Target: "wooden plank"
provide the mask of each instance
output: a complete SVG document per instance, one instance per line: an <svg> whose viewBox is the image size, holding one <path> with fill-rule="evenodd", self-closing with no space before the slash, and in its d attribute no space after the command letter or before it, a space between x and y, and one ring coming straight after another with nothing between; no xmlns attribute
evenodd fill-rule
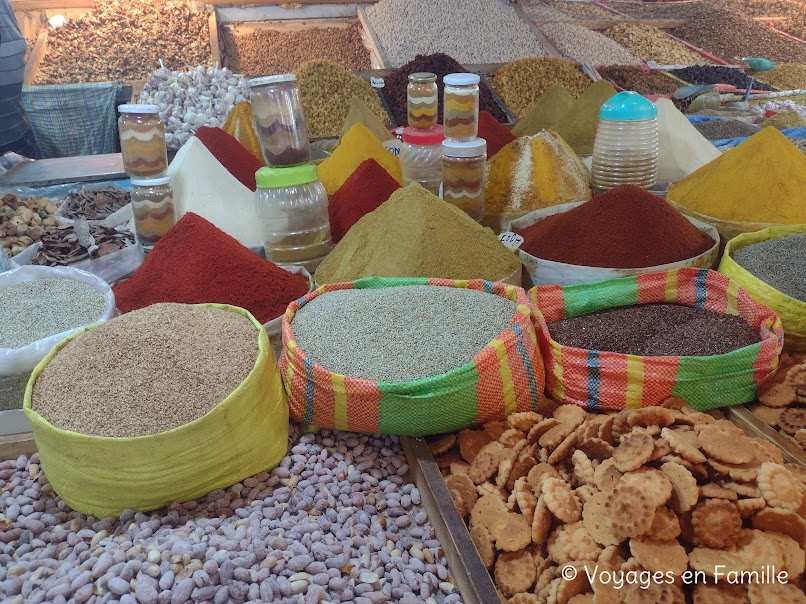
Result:
<svg viewBox="0 0 806 604"><path fill-rule="evenodd" d="M216 10L218 23L233 23L276 20L291 21L306 19L344 18L356 18L358 3L345 3L343 4L307 5L291 9L276 5L250 6L218 6Z"/></svg>
<svg viewBox="0 0 806 604"><path fill-rule="evenodd" d="M208 20L208 27L211 50L211 59L214 66L222 66L219 34L217 22L217 17L215 8L213 8L210 13Z"/></svg>
<svg viewBox="0 0 806 604"><path fill-rule="evenodd" d="M470 537L468 529L458 512L426 442L421 438L401 437L401 443L409 464L411 476L420 493L423 505L443 549L455 584L460 589L463 601L467 604L488 604L500 602L492 580L481 559Z"/></svg>
<svg viewBox="0 0 806 604"><path fill-rule="evenodd" d="M48 10L57 10L81 8L93 8L95 4L94 0L12 0L11 4L13 11Z"/></svg>
<svg viewBox="0 0 806 604"><path fill-rule="evenodd" d="M37 160L32 162L21 162L13 167L0 177L0 187L12 187L20 185L33 186L40 186L78 182L87 182L122 179L127 177L123 167L122 155L118 153Z"/></svg>
<svg viewBox="0 0 806 604"><path fill-rule="evenodd" d="M291 9L297 8L297 5L305 6L335 4L345 4L345 0L250 0L205 0L205 4L216 6L263 6L276 5L284 8ZM373 4L380 0L361 0L362 3Z"/></svg>
<svg viewBox="0 0 806 604"><path fill-rule="evenodd" d="M362 28L362 37L365 37L365 44L370 50L371 55L374 59L373 61L373 67L384 68L389 68L391 65L386 56L382 46L371 27L367 18L363 7L359 6L357 9L357 15Z"/></svg>
<svg viewBox="0 0 806 604"><path fill-rule="evenodd" d="M741 427L747 432L753 435L771 442L781 449L785 462L806 466L806 453L794 444L788 441L784 438L775 430L763 422L752 413L749 409L744 406L736 406L727 408L726 413L729 419Z"/></svg>
<svg viewBox="0 0 806 604"><path fill-rule="evenodd" d="M27 62L25 66L23 86L32 86L38 74L42 59L44 58L47 48L47 38L48 36L47 29L39 34Z"/></svg>
<svg viewBox="0 0 806 604"><path fill-rule="evenodd" d="M550 23L559 23L583 26L589 29L598 30L604 30L619 25L627 24L632 25L643 25L655 27L661 29L672 29L686 25L689 20L681 19L631 19L627 20L623 19L600 19L596 20L586 20L582 21L576 20L550 21Z"/></svg>
<svg viewBox="0 0 806 604"><path fill-rule="evenodd" d="M515 12L520 18L525 23L529 26L535 36L546 50L549 56L557 58L561 58L564 56L559 51L549 40L541 29L524 13L522 8L517 4L513 4L512 7Z"/></svg>
<svg viewBox="0 0 806 604"><path fill-rule="evenodd" d="M0 460L15 459L21 455L31 456L37 449L32 432L4 436L0 436Z"/></svg>

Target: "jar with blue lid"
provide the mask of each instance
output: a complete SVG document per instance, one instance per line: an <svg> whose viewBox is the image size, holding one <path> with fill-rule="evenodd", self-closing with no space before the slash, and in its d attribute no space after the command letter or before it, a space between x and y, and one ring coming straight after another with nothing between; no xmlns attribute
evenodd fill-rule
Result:
<svg viewBox="0 0 806 604"><path fill-rule="evenodd" d="M604 103L600 111L600 117L593 150L591 174L591 184L594 189L608 190L623 184L632 184L648 189L656 184L659 148L657 120L657 109L653 103L636 92L625 91L617 94Z"/></svg>

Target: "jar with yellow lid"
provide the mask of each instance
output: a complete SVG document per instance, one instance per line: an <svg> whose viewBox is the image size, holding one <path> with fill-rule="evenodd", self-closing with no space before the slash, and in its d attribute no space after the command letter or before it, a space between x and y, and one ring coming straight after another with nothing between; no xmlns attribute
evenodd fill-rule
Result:
<svg viewBox="0 0 806 604"><path fill-rule="evenodd" d="M164 126L159 114L159 106L144 104L124 104L118 108L120 115L118 123L121 150L123 158L124 169L129 176L135 178L153 178L162 176L166 173L168 165Z"/></svg>
<svg viewBox="0 0 806 604"><path fill-rule="evenodd" d="M438 97L437 78L436 74L425 72L419 72L408 75L407 97L408 101L408 125L413 128L427 130L436 126L438 122Z"/></svg>

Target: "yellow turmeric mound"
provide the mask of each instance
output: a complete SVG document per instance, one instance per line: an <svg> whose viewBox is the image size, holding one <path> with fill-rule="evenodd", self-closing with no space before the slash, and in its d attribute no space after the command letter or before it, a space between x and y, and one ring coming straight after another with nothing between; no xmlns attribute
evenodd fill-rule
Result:
<svg viewBox="0 0 806 604"><path fill-rule="evenodd" d="M252 153L259 161L265 162L260 145L259 139L254 126L254 117L252 107L250 101L243 101L234 106L228 115L224 124L223 130L231 135Z"/></svg>
<svg viewBox="0 0 806 604"><path fill-rule="evenodd" d="M499 214L513 212L526 212L560 204L590 199L589 172L568 144L556 132L544 131L532 136L519 138L505 146L488 162L485 193L485 214Z"/></svg>
<svg viewBox="0 0 806 604"><path fill-rule="evenodd" d="M667 197L671 201L701 214L728 221L794 224L806 223L806 156L776 128L766 127L738 146L700 168L670 188Z"/></svg>

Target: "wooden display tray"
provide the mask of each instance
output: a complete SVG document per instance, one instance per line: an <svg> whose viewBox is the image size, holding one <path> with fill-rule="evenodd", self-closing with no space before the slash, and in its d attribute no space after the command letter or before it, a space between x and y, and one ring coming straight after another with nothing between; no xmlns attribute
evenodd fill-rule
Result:
<svg viewBox="0 0 806 604"><path fill-rule="evenodd" d="M770 441L781 449L785 462L799 465L806 466L806 453L794 444L783 437L779 432L763 422L757 417L745 406L729 407L726 412L729 419L741 427L750 434Z"/></svg>

